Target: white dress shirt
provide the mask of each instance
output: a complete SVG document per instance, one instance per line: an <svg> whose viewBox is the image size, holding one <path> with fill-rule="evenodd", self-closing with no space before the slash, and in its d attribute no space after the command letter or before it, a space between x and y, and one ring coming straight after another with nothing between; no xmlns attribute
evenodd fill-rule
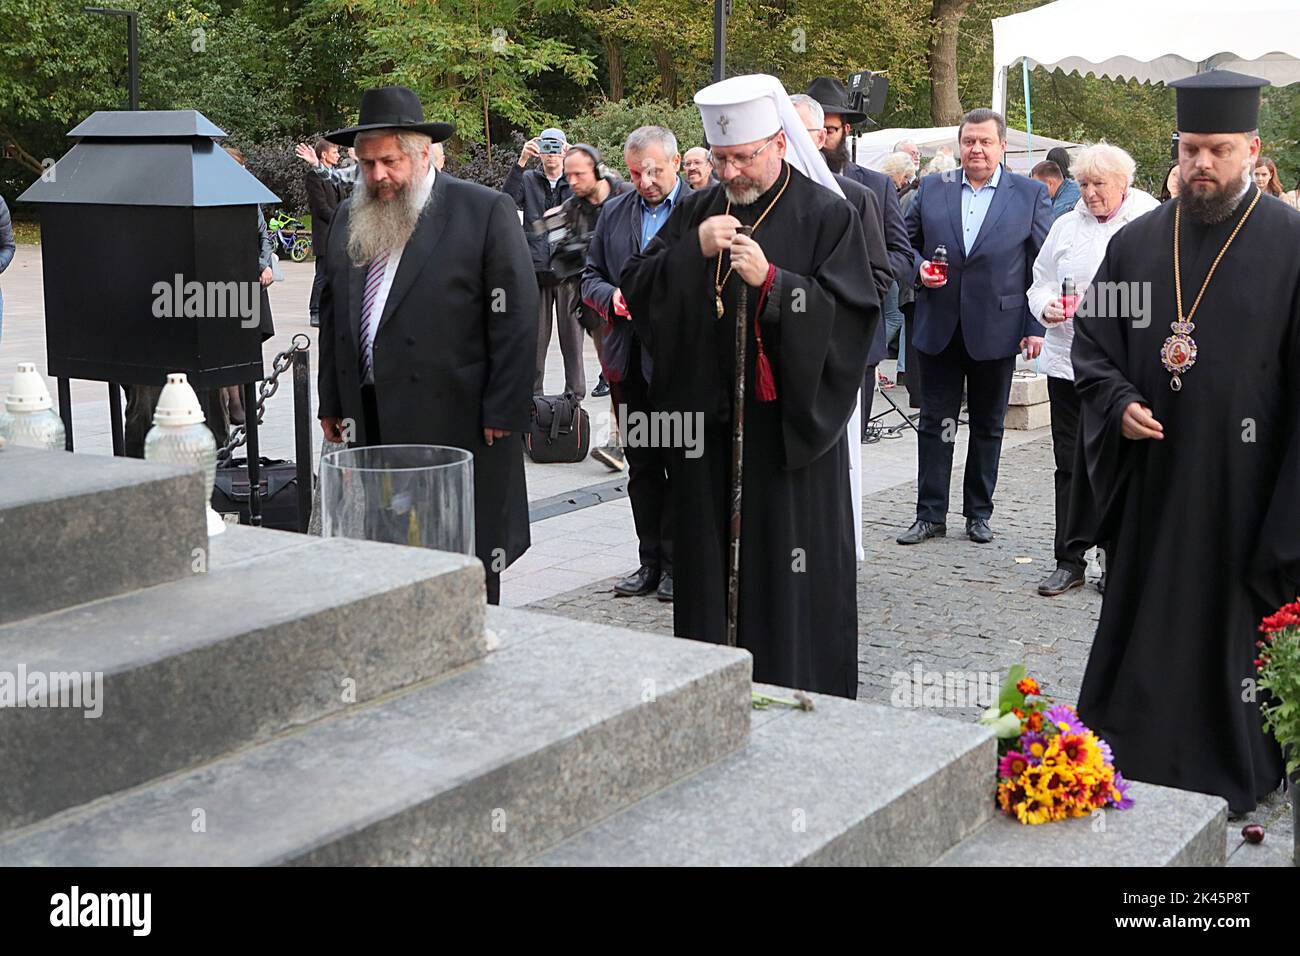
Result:
<svg viewBox="0 0 1300 956"><path fill-rule="evenodd" d="M377 291L373 306L374 321L370 325L371 340L359 343L362 354L369 347L372 354L371 368L363 383L367 385L374 385L373 370L373 336L377 331L402 255L405 245L390 252L379 289ZM428 173L420 185L419 190L423 205L427 204L435 181L436 169L431 161ZM365 323L362 321L360 333L364 340L367 331Z"/></svg>

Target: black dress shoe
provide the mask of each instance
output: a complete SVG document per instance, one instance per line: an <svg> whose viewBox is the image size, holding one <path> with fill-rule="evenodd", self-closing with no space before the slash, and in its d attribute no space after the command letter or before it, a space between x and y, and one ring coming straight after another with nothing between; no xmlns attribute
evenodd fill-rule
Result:
<svg viewBox="0 0 1300 956"><path fill-rule="evenodd" d="M664 602L673 602L673 578L671 573L662 573L656 593L658 600Z"/></svg>
<svg viewBox="0 0 1300 956"><path fill-rule="evenodd" d="M994 536L986 520L982 519L972 518L967 520L966 527L966 534L971 541L982 544L991 542Z"/></svg>
<svg viewBox="0 0 1300 956"><path fill-rule="evenodd" d="M1106 583L1106 573L1104 570L1099 578L1095 583L1098 592L1104 595Z"/></svg>
<svg viewBox="0 0 1300 956"><path fill-rule="evenodd" d="M919 519L906 531L895 540L901 545L911 545L921 543L929 539L946 535L946 525L942 523L934 523Z"/></svg>
<svg viewBox="0 0 1300 956"><path fill-rule="evenodd" d="M309 316L309 323L311 327L319 328L320 324L320 319L318 313L314 313Z"/></svg>
<svg viewBox="0 0 1300 956"><path fill-rule="evenodd" d="M1041 582L1037 589L1038 593L1043 596L1056 596L1076 587L1082 586L1085 582L1084 571L1072 568L1059 567Z"/></svg>
<svg viewBox="0 0 1300 956"><path fill-rule="evenodd" d="M660 581L660 570L642 566L636 571L617 582L614 587L614 592L621 596L641 596L654 592Z"/></svg>
<svg viewBox="0 0 1300 956"><path fill-rule="evenodd" d="M608 383L602 375L599 379L597 385L591 392L591 397L602 397L608 395L610 391L610 387Z"/></svg>

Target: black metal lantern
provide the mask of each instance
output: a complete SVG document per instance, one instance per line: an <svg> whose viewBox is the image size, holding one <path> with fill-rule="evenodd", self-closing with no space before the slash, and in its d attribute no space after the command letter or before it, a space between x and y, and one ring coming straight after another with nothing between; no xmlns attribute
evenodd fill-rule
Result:
<svg viewBox="0 0 1300 956"><path fill-rule="evenodd" d="M79 142L19 198L40 205L49 375L133 385L163 385L169 372L183 372L197 389L256 382L262 378L261 339L247 308L260 309L257 282L256 205L279 199L213 141L226 134L195 110L96 112L68 134Z"/></svg>

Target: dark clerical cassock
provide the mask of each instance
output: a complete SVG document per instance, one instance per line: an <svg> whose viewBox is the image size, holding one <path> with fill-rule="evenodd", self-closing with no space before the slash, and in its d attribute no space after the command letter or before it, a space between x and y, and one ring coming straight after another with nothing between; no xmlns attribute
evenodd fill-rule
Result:
<svg viewBox="0 0 1300 956"><path fill-rule="evenodd" d="M757 325L775 385L775 400L757 398L755 314L763 297L760 289L748 289L748 341L744 424L742 539L738 643L754 655L754 680L854 698L857 688L855 553L846 432L880 310L860 219L848 202L784 163L774 185L749 206L732 206L729 213L749 226L776 200L752 237L777 270ZM718 257L703 257L697 230L703 219L728 212L725 187L716 185L688 195L653 241L622 273L622 288L637 330L651 350L656 370L653 393L656 409L703 416L704 437L698 458L677 452L672 471L677 523L675 634L720 643L726 639L727 540L736 311L742 279L734 274L724 287L721 319L714 304ZM724 251L719 272L727 273L730 257Z"/></svg>
<svg viewBox="0 0 1300 956"><path fill-rule="evenodd" d="M1244 193L1225 220L1207 225L1171 201L1116 233L1084 304L1095 314L1077 319L1072 361L1083 410L1081 433L1091 490L1101 522L1100 540L1109 540L1108 585L1079 700L1081 717L1113 746L1118 769L1133 779L1224 796L1233 812L1246 812L1282 781L1278 745L1263 731L1254 691L1256 625L1300 590L1300 255L1300 215L1243 180ZM1129 403L1143 403L1163 428L1163 438L1134 440L1121 435L1121 417ZM1219 253L1237 229L1190 320L1191 330L1179 321L1175 274L1181 274L1181 311L1186 319ZM1202 129L1189 118L1179 89L1180 130ZM1252 130L1250 120L1211 129ZM1174 261L1176 218L1179 256Z"/></svg>

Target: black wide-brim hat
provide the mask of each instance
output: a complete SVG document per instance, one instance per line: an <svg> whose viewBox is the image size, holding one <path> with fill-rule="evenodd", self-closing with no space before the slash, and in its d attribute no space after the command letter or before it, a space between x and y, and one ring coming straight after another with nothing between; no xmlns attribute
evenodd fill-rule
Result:
<svg viewBox="0 0 1300 956"><path fill-rule="evenodd" d="M867 115L852 108L850 104L847 90L844 84L829 76L819 76L810 83L805 92L822 106L825 113L840 114L845 122L858 123L867 121Z"/></svg>
<svg viewBox="0 0 1300 956"><path fill-rule="evenodd" d="M405 86L385 86L366 90L363 94L360 107L358 125L325 134L325 139L342 146L351 146L358 134L370 130L390 128L418 132L430 136L433 142L441 142L452 136L455 130L452 124L444 122L426 122L422 105L416 93Z"/></svg>

